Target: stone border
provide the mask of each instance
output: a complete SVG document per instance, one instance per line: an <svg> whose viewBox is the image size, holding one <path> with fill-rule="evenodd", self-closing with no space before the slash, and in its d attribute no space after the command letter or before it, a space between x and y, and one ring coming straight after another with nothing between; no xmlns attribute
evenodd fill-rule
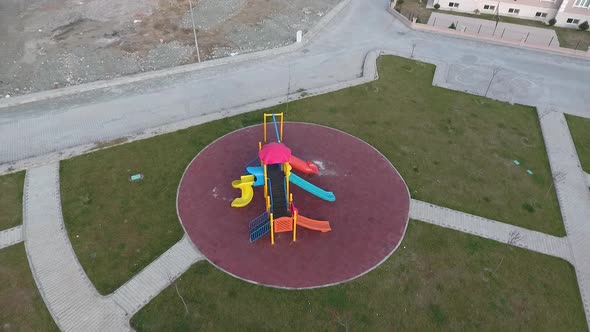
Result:
<svg viewBox="0 0 590 332"><path fill-rule="evenodd" d="M399 247L404 240L410 219L411 204L411 196L408 185L405 180L389 159L385 157L382 153L369 143L351 134L339 129L314 123L300 122L285 122L288 123L307 124L330 129L351 137L360 141L372 149L384 159L400 177L406 189L410 201L407 219L400 240L394 248L380 261L365 271L353 277L333 283L318 286L306 287L284 287L273 285L268 285L244 278L234 274L218 266L203 254L204 259L217 269L233 277L251 284L263 286L276 289L295 290L303 290L323 288L329 287L345 283L359 278L367 274L383 264ZM189 167L198 157L202 152L221 139L237 131L262 125L257 124L238 129L224 135L216 139L201 150L188 164L182 176L177 189L176 204L177 217L185 234L189 239L196 251L201 252L188 236L178 210L178 201L180 190L180 186Z"/></svg>
<svg viewBox="0 0 590 332"><path fill-rule="evenodd" d="M343 9L349 5L352 0L342 0L334 7L313 27L305 33L301 42L295 42L289 45L257 52L247 53L231 57L226 57L202 62L142 73L116 78L109 80L101 80L88 83L51 90L42 91L15 97L0 99L0 112L4 108L61 97L107 88L174 75L191 72L203 69L236 63L250 61L265 57L279 55L292 52L304 47L334 19Z"/></svg>

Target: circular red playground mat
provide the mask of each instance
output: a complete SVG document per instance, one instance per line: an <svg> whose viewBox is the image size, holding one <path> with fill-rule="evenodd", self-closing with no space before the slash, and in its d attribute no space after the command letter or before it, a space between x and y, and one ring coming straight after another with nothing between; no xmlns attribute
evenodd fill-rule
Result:
<svg viewBox="0 0 590 332"><path fill-rule="evenodd" d="M271 245L269 233L253 243L249 242L248 222L263 212L265 208L262 186L254 188L254 200L244 208L231 208L230 202L241 195L240 190L232 188L231 182L245 173L245 165L257 157L258 145L263 135L262 125L245 128L231 133L214 142L197 155L185 171L178 190L177 207L180 220L189 237L210 262L225 272L247 281L274 287L293 288L310 288L330 285L353 279L373 269L391 255L401 241L407 227L410 199L407 187L400 175L386 158L368 144L348 134L331 128L305 123L285 123L283 141L298 158L315 162L320 167L320 175L298 175L321 188L333 192L336 197L336 202L327 202L291 184L293 201L302 216L318 220L329 220L332 232L323 233L297 227L297 242L292 242L292 232L275 234L275 245ZM274 139L274 129L269 126L268 136Z"/></svg>

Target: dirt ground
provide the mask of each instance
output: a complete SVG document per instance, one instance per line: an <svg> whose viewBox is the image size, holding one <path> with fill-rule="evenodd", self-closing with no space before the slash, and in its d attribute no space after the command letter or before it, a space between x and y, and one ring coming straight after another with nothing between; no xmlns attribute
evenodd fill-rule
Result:
<svg viewBox="0 0 590 332"><path fill-rule="evenodd" d="M340 0L192 0L193 14L192 20L189 0L140 0L130 1L108 0L0 0L0 89L0 98L4 98L39 91L73 85L196 62L197 58L193 28L194 23L202 60L228 56L282 46L294 42L297 29L307 31Z"/></svg>

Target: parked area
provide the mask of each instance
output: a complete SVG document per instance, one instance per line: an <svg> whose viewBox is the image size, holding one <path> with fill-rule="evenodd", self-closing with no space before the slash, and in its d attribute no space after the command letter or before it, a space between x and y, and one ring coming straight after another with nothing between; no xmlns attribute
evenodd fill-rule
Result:
<svg viewBox="0 0 590 332"><path fill-rule="evenodd" d="M16 0L3 0L0 6L0 98L73 85L196 62L195 31L197 36L201 59L206 60L282 46L294 42L297 30L307 31L336 4L339 0L229 0L225 1L205 0L148 0L127 1L99 0L57 0L49 2L41 0L20 1ZM190 4L193 8L195 30L191 16Z"/></svg>

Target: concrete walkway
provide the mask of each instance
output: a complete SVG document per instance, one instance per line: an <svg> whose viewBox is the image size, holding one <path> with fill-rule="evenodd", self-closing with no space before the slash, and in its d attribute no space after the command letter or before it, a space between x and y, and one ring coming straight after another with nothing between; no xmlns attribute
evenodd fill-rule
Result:
<svg viewBox="0 0 590 332"><path fill-rule="evenodd" d="M0 249L19 243L23 241L22 226L17 226L6 230L0 231Z"/></svg>
<svg viewBox="0 0 590 332"><path fill-rule="evenodd" d="M185 237L116 291L108 296L101 296L96 290L82 268L73 250L63 222L59 186L59 163L55 163L27 170L25 181L24 224L25 246L33 275L42 296L52 316L60 328L65 331L121 331L130 330L129 320L134 314L196 262L204 258L202 254L197 250L189 239ZM7 231L16 234L20 232L20 226ZM0 235L0 242L4 239L3 231Z"/></svg>
<svg viewBox="0 0 590 332"><path fill-rule="evenodd" d="M471 234L516 246L549 255L564 259L571 263L571 252L567 238L561 238L492 220L458 211L453 210L428 203L412 199L410 209L410 218Z"/></svg>
<svg viewBox="0 0 590 332"><path fill-rule="evenodd" d="M590 327L590 194L585 178L585 174L582 169L579 160L564 114L555 108L549 107L539 107L539 118L548 155L556 191L564 222L573 255L573 263L575 268L588 323Z"/></svg>
<svg viewBox="0 0 590 332"><path fill-rule="evenodd" d="M114 292L111 296L114 301L131 317L183 273L193 264L205 258L195 247L186 235L184 238L172 247L138 274Z"/></svg>
<svg viewBox="0 0 590 332"><path fill-rule="evenodd" d="M63 223L59 187L59 165L55 163L28 170L25 178L24 224L25 246L32 272L38 288L54 320L63 331L124 331L130 329L125 312L113 300L100 296L87 277L79 263L71 245Z"/></svg>

